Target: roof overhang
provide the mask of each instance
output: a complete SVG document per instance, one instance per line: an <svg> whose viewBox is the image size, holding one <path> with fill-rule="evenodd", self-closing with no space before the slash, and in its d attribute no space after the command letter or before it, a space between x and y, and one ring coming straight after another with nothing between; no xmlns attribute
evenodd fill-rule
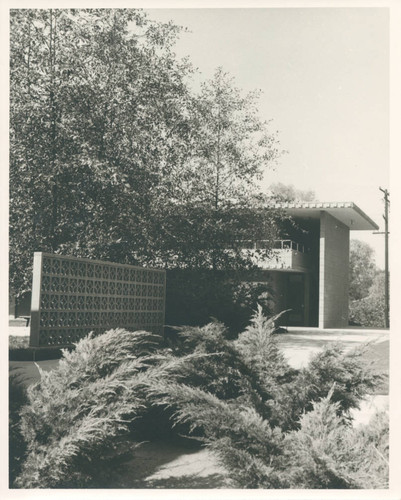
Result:
<svg viewBox="0 0 401 500"><path fill-rule="evenodd" d="M322 211L326 212L341 222L352 230L378 230L379 228L377 224L356 205L352 202L285 202L275 204L273 208L282 209L292 217L297 218L306 218L319 219Z"/></svg>

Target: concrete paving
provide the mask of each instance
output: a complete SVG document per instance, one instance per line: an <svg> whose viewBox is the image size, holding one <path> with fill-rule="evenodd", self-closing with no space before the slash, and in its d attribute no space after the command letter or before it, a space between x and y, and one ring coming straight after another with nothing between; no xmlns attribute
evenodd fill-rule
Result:
<svg viewBox="0 0 401 500"><path fill-rule="evenodd" d="M12 325L8 327L8 331L10 336L18 336L20 337L25 336L29 336L30 334L30 327Z"/></svg>
<svg viewBox="0 0 401 500"><path fill-rule="evenodd" d="M328 345L336 343L340 343L344 345L346 351L351 349L357 346L368 342L374 344L385 342L389 340L389 330L384 330L352 328L343 330L337 329L323 329L315 328L287 327L288 333L277 334L278 341L291 366L298 369L306 366L312 356Z"/></svg>
<svg viewBox="0 0 401 500"><path fill-rule="evenodd" d="M384 330L352 328L342 330L336 329L302 328L298 327L287 327L288 332L277 335L279 344L290 365L297 369L306 367L312 356L320 351L325 347L331 344L340 343L344 346L346 352L362 344L369 343L373 346L381 344L381 356L383 357L382 351L387 352L389 340L389 330ZM354 426L368 423L370 419L376 411L384 410L388 412L389 404L389 394L378 394L376 395L371 395L361 402L360 408L352 410L351 414L353 418ZM388 373L389 356L387 354L387 359L381 359L381 364L385 366L384 371Z"/></svg>

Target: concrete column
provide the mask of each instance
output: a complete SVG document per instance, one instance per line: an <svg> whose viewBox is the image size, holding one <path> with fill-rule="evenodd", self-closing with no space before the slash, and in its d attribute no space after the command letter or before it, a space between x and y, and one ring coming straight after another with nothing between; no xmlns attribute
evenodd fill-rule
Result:
<svg viewBox="0 0 401 500"><path fill-rule="evenodd" d="M34 252L33 272L32 289L31 309L30 332L30 347L39 347L40 314L41 287L42 277L42 264L43 256L42 252Z"/></svg>
<svg viewBox="0 0 401 500"><path fill-rule="evenodd" d="M349 301L348 297L349 289L349 228L326 212L322 210L320 218L320 265L319 274L319 328L343 328L348 326L348 313Z"/></svg>

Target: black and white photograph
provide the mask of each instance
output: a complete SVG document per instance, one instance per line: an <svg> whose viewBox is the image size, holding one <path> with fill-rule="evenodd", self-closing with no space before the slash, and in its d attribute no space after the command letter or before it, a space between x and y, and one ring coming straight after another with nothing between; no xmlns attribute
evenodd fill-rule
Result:
<svg viewBox="0 0 401 500"><path fill-rule="evenodd" d="M401 56L400 43L394 38L401 16L394 2L296 2L202 3L11 2L2 8L2 131L4 243L4 305L8 303L8 321L5 345L8 387L4 392L5 495L12 499L69 489L73 496L124 494L197 494L252 496L260 489L272 498L307 498L312 489L344 498L400 499L398 428L400 417L399 324L397 307L398 189L394 159L401 130L393 131L400 109L394 82Z"/></svg>

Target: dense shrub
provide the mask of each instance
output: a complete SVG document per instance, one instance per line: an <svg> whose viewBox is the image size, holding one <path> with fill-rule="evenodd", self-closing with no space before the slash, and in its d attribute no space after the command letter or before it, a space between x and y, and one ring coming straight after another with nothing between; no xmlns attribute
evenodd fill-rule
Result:
<svg viewBox="0 0 401 500"><path fill-rule="evenodd" d="M212 393L221 399L230 399L237 398L248 393L256 381L256 374L240 358L233 342L227 339L228 331L222 323L214 322L201 327L176 327L180 339L172 345L172 351L175 356L196 355L188 358L185 363L181 364L177 373L181 382L193 387L197 387Z"/></svg>
<svg viewBox="0 0 401 500"><path fill-rule="evenodd" d="M351 324L367 327L376 328L386 328L385 315L385 278L383 272L378 272L374 278L372 286L367 291L367 295L356 300L350 300L350 306L349 319Z"/></svg>
<svg viewBox="0 0 401 500"><path fill-rule="evenodd" d="M29 347L29 335L25 336L9 335L9 349L24 349Z"/></svg>
<svg viewBox="0 0 401 500"><path fill-rule="evenodd" d="M366 297L359 300L350 302L350 309L349 318L350 324L371 328L386 328L385 319L385 314L384 299L373 295L369 295Z"/></svg>
<svg viewBox="0 0 401 500"><path fill-rule="evenodd" d="M271 286L267 283L257 282L257 277L252 283L252 271L247 271L246 281L241 277L236 278L233 270L229 273L221 271L201 270L189 270L178 269L168 271L167 278L166 303L166 324L171 325L204 325L210 322L212 317L222 322L227 326L229 334L234 337L246 327L258 302L263 304L265 314L269 313L268 298L272 291Z"/></svg>
<svg viewBox="0 0 401 500"><path fill-rule="evenodd" d="M340 402L340 409L343 413L358 407L361 398L378 384L381 378L362 362L363 347L345 354L343 347L339 344L327 348L313 357L308 367L301 370L291 368L279 347L274 333L274 327L279 315L267 320L260 306L245 331L239 335L236 341L227 340L228 333L223 324L218 322L211 323L202 327L182 327L177 329L180 340L173 345L173 351L177 356L195 353L199 355L209 355L192 358L180 366L180 382L205 390L223 399L234 399L237 405L250 404L256 408L262 417L268 419L271 425L278 426L285 431L297 428L301 413L312 410L312 403L327 395L333 383L336 382L332 400Z"/></svg>
<svg viewBox="0 0 401 500"><path fill-rule="evenodd" d="M230 401L222 401L209 393L183 385L178 384L169 388L165 387L165 402L173 400L180 408L176 417L177 422L190 422L193 428L201 427L205 436L204 441L220 458L226 469L234 487L247 488L345 488L384 488L388 486L388 415L384 412L377 414L370 424L353 429L344 417L339 416L339 403L332 403L330 399L333 391L325 398L313 404L313 410L302 415L298 429L285 433L278 427L272 427L267 420L262 418L253 407L239 407Z"/></svg>
<svg viewBox="0 0 401 500"><path fill-rule="evenodd" d="M288 434L284 441L284 460L289 486L295 488L384 488L388 486L388 417L385 412L377 413L368 425L355 429L347 425L343 418L338 416L340 403L333 403L329 400L334 391L331 391L328 396L317 403L313 403L313 410L301 417L299 430Z"/></svg>
<svg viewBox="0 0 401 500"><path fill-rule="evenodd" d="M19 487L28 488L81 487L107 480L125 450L124 442L118 438L127 434L129 424L144 411L145 405L142 388L145 384L153 384L156 378L165 377L170 367L161 354L156 352L159 339L145 332L130 333L124 330L113 330L94 338L89 336L79 342L73 352L66 352L57 369L50 372L41 371L41 381L28 389L28 403L23 409L21 415L21 430L27 445L27 457L15 485Z"/></svg>
<svg viewBox="0 0 401 500"><path fill-rule="evenodd" d="M11 372L9 379L9 486L13 487L16 477L20 474L22 462L24 461L27 447L25 440L22 434L20 425L21 421L20 413L23 405L27 404L28 400L25 386L18 374Z"/></svg>
<svg viewBox="0 0 401 500"><path fill-rule="evenodd" d="M227 469L234 486L248 488L342 488L381 487L387 481L388 430L385 416L380 416L368 427L353 429L350 423L350 409L355 408L380 378L364 365L361 351L345 352L339 344L316 355L307 367L301 370L292 369L278 347L274 330L275 318L268 320L259 307L250 324L235 340L231 340L227 329L222 323L214 322L201 327L181 327L176 329L176 335L167 340L168 347L160 343L160 339L145 332L110 331L98 337L88 337L80 341L73 352L65 352L57 370L41 373L41 382L28 389L28 401L21 411L21 435L26 444L26 457L15 483L15 487L100 487L105 484L126 456L146 435L146 423L163 428L178 427L178 432L195 436L216 452Z"/></svg>
<svg viewBox="0 0 401 500"><path fill-rule="evenodd" d="M359 403L364 396L369 393L381 382L383 377L372 370L370 364L368 365L363 359L364 351L368 348L369 343L347 352L341 344L337 344L328 347L314 356L307 367L301 371L298 380L298 386L307 391L306 400L315 401L328 393L334 381L335 385L333 390L332 401L339 402L339 411L343 413L348 411L352 408L359 408Z"/></svg>
<svg viewBox="0 0 401 500"><path fill-rule="evenodd" d="M182 328L179 332L183 340L185 354L199 352L208 354L196 371L191 361L180 366L181 376L176 382L160 380L148 390L157 404L168 405L175 410L175 422L189 424L219 456L226 467L235 486L250 488L346 488L381 487L387 480L386 447L384 443L387 435L384 415L378 421L376 434L371 428L355 431L350 424L350 409L358 407L361 400L382 378L363 363L363 348L346 353L340 345L332 346L315 355L307 368L300 370L291 369L279 349L274 334L274 321L265 319L260 307L250 325L234 342L225 339L223 325L216 323L200 328ZM366 475L369 469L378 471L367 480ZM224 383L237 391L223 391ZM213 350L220 352L219 356L212 356Z"/></svg>

